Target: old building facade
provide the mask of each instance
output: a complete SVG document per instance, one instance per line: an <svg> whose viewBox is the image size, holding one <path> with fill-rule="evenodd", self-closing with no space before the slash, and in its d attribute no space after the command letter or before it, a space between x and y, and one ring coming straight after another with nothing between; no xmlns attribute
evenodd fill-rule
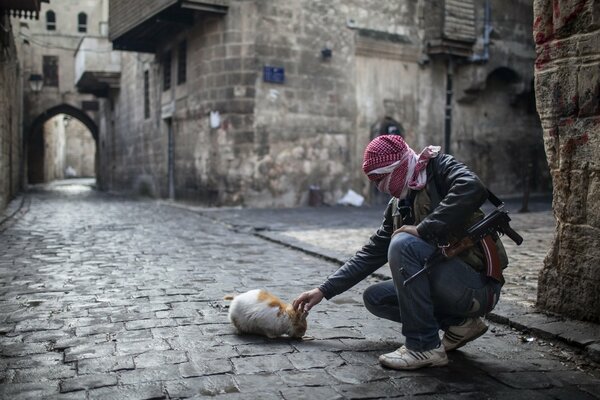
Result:
<svg viewBox="0 0 600 400"><path fill-rule="evenodd" d="M549 180L532 92L534 51L531 39L532 2L519 0L501 3L482 0L424 1L283 1L273 2L228 0L192 1L110 1L110 37L114 50L121 50L122 71L119 88L101 102L101 113L107 129L99 134L106 145L100 157L107 161L101 173L108 187L115 190L137 189L162 197L190 198L216 205L293 206L306 204L310 186L319 186L326 202L333 203L350 188L371 198L371 191L360 171L363 149L371 138L371 126L386 115L401 122L408 142L418 148L430 143L446 145L458 158L472 165L496 193L520 193L528 175L534 191L549 190Z"/></svg>
<svg viewBox="0 0 600 400"><path fill-rule="evenodd" d="M76 85L82 77L77 74L77 56L84 40L88 38L106 39L108 31L108 1L85 0L77 1L56 0L49 3L42 3L38 20L13 19L13 28L18 56L23 78L23 183L39 183L54 179L61 179L71 175L80 176L89 174L90 166L69 167L68 151L67 146L71 146L70 152L87 153L81 157L96 170L96 140L98 129L97 117L98 103L93 93L81 93ZM81 122L88 132L81 137L79 123L68 124L69 119ZM37 88L32 83L36 81L40 84ZM76 149L72 148L76 144L82 145Z"/></svg>
<svg viewBox="0 0 600 400"><path fill-rule="evenodd" d="M553 246L546 259L539 280L538 304L544 309L562 313L571 317L600 322L600 264L600 165L598 158L600 142L600 2L596 0L570 0L559 2L547 0L535 0L534 36L537 50L536 67L536 83L537 105L543 127L546 150L554 184L553 207L557 223L557 228Z"/></svg>

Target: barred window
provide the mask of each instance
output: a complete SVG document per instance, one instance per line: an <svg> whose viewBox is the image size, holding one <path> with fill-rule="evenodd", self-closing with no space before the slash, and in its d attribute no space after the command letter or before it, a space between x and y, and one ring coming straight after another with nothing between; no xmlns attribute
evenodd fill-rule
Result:
<svg viewBox="0 0 600 400"><path fill-rule="evenodd" d="M46 12L46 27L48 31L55 31L56 29L56 14L52 11L50 10Z"/></svg>
<svg viewBox="0 0 600 400"><path fill-rule="evenodd" d="M87 15L84 13L82 12L78 14L78 32L82 33L86 33L87 31Z"/></svg>
<svg viewBox="0 0 600 400"><path fill-rule="evenodd" d="M167 90L171 88L171 66L172 52L170 51L166 53L165 54L163 60L163 90Z"/></svg>
<svg viewBox="0 0 600 400"><path fill-rule="evenodd" d="M180 42L178 50L178 58L177 73L178 71L177 80L178 85L186 82L187 68L187 41L183 40L185 41Z"/></svg>

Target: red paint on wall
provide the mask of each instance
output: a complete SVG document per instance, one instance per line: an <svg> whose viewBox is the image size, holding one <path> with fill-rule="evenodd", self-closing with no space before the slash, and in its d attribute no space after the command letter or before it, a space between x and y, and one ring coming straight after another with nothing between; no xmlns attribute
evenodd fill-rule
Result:
<svg viewBox="0 0 600 400"><path fill-rule="evenodd" d="M577 16L582 12L588 0L581 0L575 7L573 11L564 18L563 21L564 25L566 25L574 21Z"/></svg>
<svg viewBox="0 0 600 400"><path fill-rule="evenodd" d="M586 133L582 135L581 136L568 139L566 143L563 146L563 151L566 155L570 155L574 152L576 148L586 144L589 140L589 135Z"/></svg>

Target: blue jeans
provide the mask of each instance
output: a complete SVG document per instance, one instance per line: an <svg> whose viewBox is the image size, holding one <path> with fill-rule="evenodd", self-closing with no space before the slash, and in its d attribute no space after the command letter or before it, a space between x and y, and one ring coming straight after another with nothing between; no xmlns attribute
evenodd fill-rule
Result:
<svg viewBox="0 0 600 400"><path fill-rule="evenodd" d="M363 295L366 308L376 316L402 323L402 332L406 339L405 346L412 351L426 351L437 347L440 343L439 330L446 330L449 326L461 324L465 318L483 316L494 308L498 300L502 284L497 282L474 270L467 264L458 258L453 258L433 266L428 273L423 274L405 286L403 282L422 268L426 259L436 249L423 240L407 233L399 233L392 238L388 252L388 259L393 279L370 286Z"/></svg>

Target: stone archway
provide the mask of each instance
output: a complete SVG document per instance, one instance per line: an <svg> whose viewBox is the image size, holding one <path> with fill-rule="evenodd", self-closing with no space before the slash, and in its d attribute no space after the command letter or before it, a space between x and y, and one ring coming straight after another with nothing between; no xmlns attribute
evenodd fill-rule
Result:
<svg viewBox="0 0 600 400"><path fill-rule="evenodd" d="M90 133L95 143L95 170L98 171L99 162L98 139L98 127L92 118L85 112L75 107L68 104L61 104L50 108L36 117L32 123L24 142L25 149L24 149L27 183L40 183L46 181L44 170L46 151L43 130L44 124L52 118L61 114L67 115L75 119L85 126Z"/></svg>

